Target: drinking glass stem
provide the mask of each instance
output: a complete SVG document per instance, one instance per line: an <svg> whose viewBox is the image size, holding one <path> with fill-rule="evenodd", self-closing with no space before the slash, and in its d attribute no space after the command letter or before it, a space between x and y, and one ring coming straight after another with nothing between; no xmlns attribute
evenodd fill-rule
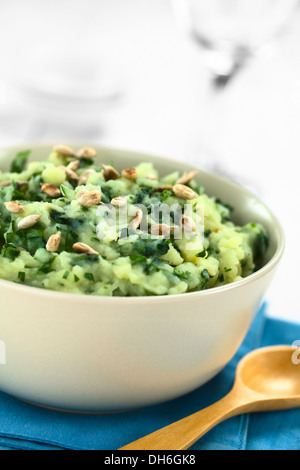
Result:
<svg viewBox="0 0 300 470"><path fill-rule="evenodd" d="M208 155L209 163L209 167L214 164L214 156L220 154L222 136L225 124L228 128L228 118L230 111L228 104L228 99L234 78L245 66L251 56L251 51L244 47L240 46L235 48L233 53L223 56L223 60L211 60L208 84L206 88L203 99L202 116L203 120L201 142L202 140L202 150Z"/></svg>
<svg viewBox="0 0 300 470"><path fill-rule="evenodd" d="M250 58L252 54L248 48L241 46L237 47L232 55L228 61L229 65L226 71L221 71L217 69L212 70L212 83L216 90L222 89L229 84L236 75L243 69Z"/></svg>

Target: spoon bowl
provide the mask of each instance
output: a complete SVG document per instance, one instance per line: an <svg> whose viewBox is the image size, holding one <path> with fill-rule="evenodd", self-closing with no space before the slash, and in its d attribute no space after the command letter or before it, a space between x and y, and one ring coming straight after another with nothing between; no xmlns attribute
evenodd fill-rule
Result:
<svg viewBox="0 0 300 470"><path fill-rule="evenodd" d="M248 354L240 363L238 367L236 376L242 381L244 385L255 392L283 399L283 398L300 397L300 366L293 360L293 356L297 349L286 346L277 346L279 347L263 348Z"/></svg>
<svg viewBox="0 0 300 470"><path fill-rule="evenodd" d="M236 370L236 376L233 388L225 397L208 407L127 445L119 450L180 450L187 449L211 429L224 420L237 415L251 412L280 410L300 407L300 362L294 359L297 355L299 349L289 346L273 346L255 350L244 357L240 362Z"/></svg>

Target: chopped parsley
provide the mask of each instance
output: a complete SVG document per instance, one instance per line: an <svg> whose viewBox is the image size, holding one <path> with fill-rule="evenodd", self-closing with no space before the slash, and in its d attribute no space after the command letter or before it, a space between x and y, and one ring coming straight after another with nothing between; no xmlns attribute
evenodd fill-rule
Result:
<svg viewBox="0 0 300 470"><path fill-rule="evenodd" d="M11 164L10 171L13 173L21 173L25 168L29 157L31 153L31 150L28 150L24 151L17 153L13 160Z"/></svg>

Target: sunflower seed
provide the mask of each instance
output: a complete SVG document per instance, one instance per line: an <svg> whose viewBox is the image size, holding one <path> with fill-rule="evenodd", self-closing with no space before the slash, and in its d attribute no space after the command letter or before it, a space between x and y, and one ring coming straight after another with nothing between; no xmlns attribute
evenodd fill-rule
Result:
<svg viewBox="0 0 300 470"><path fill-rule="evenodd" d="M102 165L102 174L106 181L118 179L120 175L118 171L113 167L109 165Z"/></svg>
<svg viewBox="0 0 300 470"><path fill-rule="evenodd" d="M54 184L46 183L42 183L41 186L41 191L45 194L53 198L57 198L60 197L61 193L60 189L56 186Z"/></svg>
<svg viewBox="0 0 300 470"><path fill-rule="evenodd" d="M157 236L161 235L166 236L170 236L170 232L175 230L176 227L174 226L169 226L166 224L155 224L151 226L150 231L151 235Z"/></svg>
<svg viewBox="0 0 300 470"><path fill-rule="evenodd" d="M77 152L77 156L78 158L87 159L95 158L97 155L97 154L96 150L90 147L84 147Z"/></svg>
<svg viewBox="0 0 300 470"><path fill-rule="evenodd" d="M69 180L73 180L78 181L79 177L78 176L74 171L70 169L66 166L60 165L58 168L64 171L65 171L67 179Z"/></svg>
<svg viewBox="0 0 300 470"><path fill-rule="evenodd" d="M158 180L158 177L154 174L150 173L146 175L146 178L152 180Z"/></svg>
<svg viewBox="0 0 300 470"><path fill-rule="evenodd" d="M177 184L184 184L184 185L188 183L198 174L198 170L194 170L184 175L180 178L178 180L176 183Z"/></svg>
<svg viewBox="0 0 300 470"><path fill-rule="evenodd" d="M90 255L98 255L99 253L91 248L90 246L80 242L78 242L73 245L74 252L75 251L79 253L84 253Z"/></svg>
<svg viewBox="0 0 300 470"><path fill-rule="evenodd" d="M74 160L72 161L68 164L66 168L67 168L72 171L76 172L76 171L78 168L80 164L80 160Z"/></svg>
<svg viewBox="0 0 300 470"><path fill-rule="evenodd" d="M126 198L122 197L116 197L111 200L111 204L116 207L120 207L118 208L125 207L127 203L127 202Z"/></svg>
<svg viewBox="0 0 300 470"><path fill-rule="evenodd" d="M183 199L186 199L190 200L199 197L199 195L189 187L182 184L175 184L173 187L173 191L176 196Z"/></svg>
<svg viewBox="0 0 300 470"><path fill-rule="evenodd" d="M18 226L19 229L26 229L30 228L36 224L37 222L41 217L41 215L30 215L26 217L19 221Z"/></svg>
<svg viewBox="0 0 300 470"><path fill-rule="evenodd" d="M21 188L23 186L28 185L28 181L14 181L15 185L16 184L18 188ZM13 181L6 181L1 183L0 182L0 187L7 187L11 185L14 182Z"/></svg>
<svg viewBox="0 0 300 470"><path fill-rule="evenodd" d="M58 154L65 157L74 157L75 155L75 154L74 150L70 147L66 145L61 144L54 147L54 151Z"/></svg>
<svg viewBox="0 0 300 470"><path fill-rule="evenodd" d="M137 179L138 175L137 170L134 168L130 168L128 169L123 169L122 172L122 176L128 179L132 179L133 180Z"/></svg>
<svg viewBox="0 0 300 470"><path fill-rule="evenodd" d="M96 171L92 169L89 169L85 171L80 175L78 182L78 186L85 185L88 181L88 180L91 175L96 173Z"/></svg>
<svg viewBox="0 0 300 470"><path fill-rule="evenodd" d="M130 226L133 230L136 230L140 225L143 217L143 213L141 209L138 209L133 217L131 221Z"/></svg>
<svg viewBox="0 0 300 470"><path fill-rule="evenodd" d="M60 244L61 240L61 232L57 232L57 233L50 236L46 245L46 250L50 252L56 252Z"/></svg>
<svg viewBox="0 0 300 470"><path fill-rule="evenodd" d="M24 211L24 207L21 203L14 201L10 201L12 202L4 202L4 204L7 210L12 213L17 214L19 214L23 212Z"/></svg>
<svg viewBox="0 0 300 470"><path fill-rule="evenodd" d="M196 231L196 225L194 221L191 217L183 215L182 216L181 223L183 230L189 232Z"/></svg>
<svg viewBox="0 0 300 470"><path fill-rule="evenodd" d="M101 201L101 192L97 190L94 190L87 193L81 195L81 196L78 200L78 205L81 205L88 208L94 205L99 205L99 204Z"/></svg>
<svg viewBox="0 0 300 470"><path fill-rule="evenodd" d="M29 182L27 181L15 181L15 184L16 182L18 188L20 188L29 184Z"/></svg>
<svg viewBox="0 0 300 470"><path fill-rule="evenodd" d="M169 185L165 185L161 186L155 189L155 191L157 191L161 192L165 190L173 191L173 186Z"/></svg>
<svg viewBox="0 0 300 470"><path fill-rule="evenodd" d="M89 193L89 191L85 189L83 189L79 191L76 195L76 199L78 199L82 197L84 195Z"/></svg>
<svg viewBox="0 0 300 470"><path fill-rule="evenodd" d="M0 187L7 187L11 185L12 183L12 181L6 181L1 183L0 182Z"/></svg>

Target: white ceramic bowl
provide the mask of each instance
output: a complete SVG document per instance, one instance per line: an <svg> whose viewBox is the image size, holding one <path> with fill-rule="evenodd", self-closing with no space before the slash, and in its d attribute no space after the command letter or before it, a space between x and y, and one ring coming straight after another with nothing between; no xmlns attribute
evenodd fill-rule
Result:
<svg viewBox="0 0 300 470"><path fill-rule="evenodd" d="M268 229L271 239L264 266L257 272L238 282L204 291L177 295L149 297L123 298L111 298L68 294L27 287L0 279L0 297L1 301L0 320L0 357L5 364L0 364L0 390L17 397L40 405L73 411L96 412L125 410L154 404L175 398L199 387L218 373L234 355L242 341L262 301L283 252L284 245L282 229L271 211L252 194L238 185L218 176L200 170L197 180L204 185L207 193L218 197L234 206L234 220L241 224L248 222L260 222ZM175 170L186 171L192 169L190 165L157 157L112 149L98 148L101 162L113 161L118 168L131 167L141 161L152 161L162 175ZM44 159L52 149L52 145L32 145L32 159ZM0 149L0 168L7 167L13 156L20 148Z"/></svg>

